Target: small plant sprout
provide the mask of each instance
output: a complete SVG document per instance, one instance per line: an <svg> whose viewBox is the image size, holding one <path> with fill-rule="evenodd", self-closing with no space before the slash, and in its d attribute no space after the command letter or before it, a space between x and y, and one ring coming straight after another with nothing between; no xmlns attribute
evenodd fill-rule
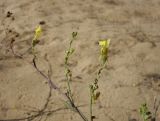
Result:
<svg viewBox="0 0 160 121"><path fill-rule="evenodd" d="M35 57L35 53L34 48L39 42L39 37L40 37L42 33L42 29L41 26L38 26L35 30L34 39L33 37L32 44L32 53Z"/></svg>
<svg viewBox="0 0 160 121"><path fill-rule="evenodd" d="M146 103L142 104L139 110L141 116L143 120L144 121L149 121L147 120L151 119L151 112L149 111Z"/></svg>

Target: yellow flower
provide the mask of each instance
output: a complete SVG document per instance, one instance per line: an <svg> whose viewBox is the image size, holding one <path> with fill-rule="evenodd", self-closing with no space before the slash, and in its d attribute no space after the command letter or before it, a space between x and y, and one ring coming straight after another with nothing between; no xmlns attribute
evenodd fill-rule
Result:
<svg viewBox="0 0 160 121"><path fill-rule="evenodd" d="M41 26L38 26L35 30L35 34L33 39L32 42L32 49L34 49L34 48L39 42L39 40L38 40L42 32L42 30Z"/></svg>
<svg viewBox="0 0 160 121"><path fill-rule="evenodd" d="M38 26L35 30L35 35L33 40L37 40L40 36L42 32L42 30L41 26Z"/></svg>
<svg viewBox="0 0 160 121"><path fill-rule="evenodd" d="M108 40L103 40L99 41L99 46L100 44L101 50L100 55L103 62L103 64L107 61L108 55L108 51L110 43L110 39L106 39Z"/></svg>

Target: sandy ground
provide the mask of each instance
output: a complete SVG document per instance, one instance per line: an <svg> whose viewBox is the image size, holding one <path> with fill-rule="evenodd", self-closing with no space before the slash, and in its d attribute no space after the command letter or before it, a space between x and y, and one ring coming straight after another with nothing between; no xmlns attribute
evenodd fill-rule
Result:
<svg viewBox="0 0 160 121"><path fill-rule="evenodd" d="M31 65L20 59L14 57L11 53L9 46L10 41L14 38L15 42L14 50L18 53L25 53L24 59L31 61L31 54L24 52L30 47L31 41L34 35L34 28L40 23L42 24L43 32L40 43L36 48L38 57L38 65L45 74L49 68L44 58L46 54L52 67L52 79L62 90L66 91L66 85L64 73L64 54L67 47L73 31L78 31L78 36L73 46L77 49L71 58L70 63L73 74L73 78L72 87L74 100L87 117L89 116L89 85L95 77L96 71L99 66L99 50L98 41L101 39L111 38L111 41L108 65L102 74L99 84L101 95L99 101L95 104L93 113L96 117L95 121L142 121L139 115L138 109L142 103L146 102L150 110L154 112L153 106L155 97L159 100L160 92L160 18L160 0L67 0L0 0L0 86L0 120L9 119L16 119L28 117L36 114L45 106L49 92L49 88L44 78L39 75ZM79 115L69 110L64 109L64 104L53 89L48 104L45 111L50 112L29 120L40 121L82 121ZM158 109L157 116L157 121L160 121L160 112ZM61 108L63 109L55 111L53 110Z"/></svg>

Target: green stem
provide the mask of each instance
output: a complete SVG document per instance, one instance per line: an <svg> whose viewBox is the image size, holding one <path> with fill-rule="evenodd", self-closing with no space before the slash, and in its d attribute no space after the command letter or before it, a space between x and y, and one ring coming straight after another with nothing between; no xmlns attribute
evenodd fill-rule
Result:
<svg viewBox="0 0 160 121"><path fill-rule="evenodd" d="M91 86L90 88L90 121L93 121L92 115L92 111L93 101L92 97L93 99L92 95L93 97L93 90Z"/></svg>
<svg viewBox="0 0 160 121"><path fill-rule="evenodd" d="M92 120L94 119L92 114L93 108L92 110L93 106L93 97L94 91L98 89L98 81L102 72L102 71L105 67L106 66L106 62L102 65L101 66L97 73L97 77L95 78L94 85L90 85L90 121L94 121Z"/></svg>
<svg viewBox="0 0 160 121"><path fill-rule="evenodd" d="M71 101L73 101L72 97L71 86L70 87L71 75L69 74L72 74L68 66L68 63L69 57L72 53L71 52L72 44L75 39L76 38L72 38L70 41L68 50L67 51L65 58L65 68L67 72L66 73L67 84L67 88L68 96L70 97Z"/></svg>
<svg viewBox="0 0 160 121"><path fill-rule="evenodd" d="M67 88L69 96L72 101L73 101L72 97L71 86L70 85L71 77L68 77L67 75L67 82L68 90Z"/></svg>
<svg viewBox="0 0 160 121"><path fill-rule="evenodd" d="M99 79L103 69L106 67L106 62L102 65L101 65L100 69L98 71L97 75L97 79Z"/></svg>

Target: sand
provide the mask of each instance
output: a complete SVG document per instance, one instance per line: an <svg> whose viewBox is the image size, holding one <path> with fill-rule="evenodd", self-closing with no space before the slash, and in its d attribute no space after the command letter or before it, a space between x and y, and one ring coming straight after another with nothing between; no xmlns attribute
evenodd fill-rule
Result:
<svg viewBox="0 0 160 121"><path fill-rule="evenodd" d="M99 100L94 104L93 113L96 117L95 121L142 121L138 110L141 104L146 102L150 111L154 112L154 99L160 100L160 31L160 0L67 0L0 0L0 120L31 118L25 120L42 121L82 121L81 117L76 113L70 110L64 108L64 103L54 89L51 92L51 96L48 96L50 91L49 86L45 79L37 73L35 69L24 60L14 57L11 51L10 46L11 40L15 39L14 45L14 49L16 53L24 54L25 60L32 62L32 55L27 51L31 44L32 39L34 35L34 30L37 25L41 24L43 31L40 41L36 48L38 59L38 66L46 75L49 68L48 64L45 59L46 54L52 69L51 79L65 92L67 87L64 71L64 57L65 51L69 45L72 31L77 31L78 35L76 40L73 44L75 51L70 60L70 65L73 75L73 80L71 84L73 92L73 97L76 103L85 115L89 118L89 85L93 82L98 68L100 67L99 62L99 49L98 40L110 38L111 42L108 62L107 67L103 71L99 83L99 90L101 93ZM48 102L46 107L42 114L36 116L45 105ZM160 121L160 109L157 112L157 121Z"/></svg>

